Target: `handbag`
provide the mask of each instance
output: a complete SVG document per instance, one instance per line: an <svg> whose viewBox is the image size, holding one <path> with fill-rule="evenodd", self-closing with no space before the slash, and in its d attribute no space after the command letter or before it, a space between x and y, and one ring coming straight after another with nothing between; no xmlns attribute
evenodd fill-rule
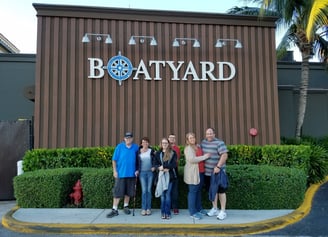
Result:
<svg viewBox="0 0 328 237"><path fill-rule="evenodd" d="M216 195L219 188L226 189L228 188L229 184L228 176L224 170L222 170L218 173L212 173L210 182L209 193L209 199L210 201L214 201Z"/></svg>
<svg viewBox="0 0 328 237"><path fill-rule="evenodd" d="M229 185L229 180L227 175L225 171L223 169L222 171L218 173L219 177L219 180L218 185L220 188L227 189Z"/></svg>

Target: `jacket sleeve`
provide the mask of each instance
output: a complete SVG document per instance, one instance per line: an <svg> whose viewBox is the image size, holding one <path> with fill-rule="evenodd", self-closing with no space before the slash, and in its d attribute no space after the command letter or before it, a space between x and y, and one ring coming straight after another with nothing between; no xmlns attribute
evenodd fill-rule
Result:
<svg viewBox="0 0 328 237"><path fill-rule="evenodd" d="M184 151L185 157L188 162L193 163L198 163L206 159L206 157L204 155L200 156L196 156L196 154L190 146L187 146Z"/></svg>
<svg viewBox="0 0 328 237"><path fill-rule="evenodd" d="M163 167L167 169L171 169L169 170L176 168L177 166L177 155L175 151L173 149L172 151L173 153L171 158L168 162L164 162Z"/></svg>
<svg viewBox="0 0 328 237"><path fill-rule="evenodd" d="M140 148L141 150L140 146L136 155L136 170L139 171L140 171L141 162L140 155Z"/></svg>
<svg viewBox="0 0 328 237"><path fill-rule="evenodd" d="M157 151L154 156L154 162L153 160L154 164L153 162L155 168L158 169L158 167L160 167L162 165L160 159L160 152L162 151Z"/></svg>
<svg viewBox="0 0 328 237"><path fill-rule="evenodd" d="M156 153L154 149L152 147L151 149L151 155L150 153L151 157L151 167L155 167L155 155Z"/></svg>

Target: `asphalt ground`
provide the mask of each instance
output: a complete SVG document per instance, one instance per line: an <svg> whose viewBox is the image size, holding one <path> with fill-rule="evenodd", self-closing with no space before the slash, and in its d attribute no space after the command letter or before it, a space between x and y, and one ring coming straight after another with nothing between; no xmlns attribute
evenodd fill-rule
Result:
<svg viewBox="0 0 328 237"><path fill-rule="evenodd" d="M14 232L37 234L71 234L94 235L155 236L234 236L260 235L267 234L267 236L273 235L284 236L328 236L328 176L325 180L322 184L317 184L313 185L307 190L303 204L297 210L227 210L228 215L227 219L221 221L213 217L204 216L202 220L193 220L189 215L187 210L180 210L180 215L173 215L171 220L162 220L160 217L160 210L153 210L152 216L141 216L139 209L135 210L135 215L125 215L121 209L119 216L112 218L105 218L110 209L61 208L57 209L27 208L20 208L13 202L0 202L0 213L4 213L2 219L2 226Z"/></svg>
<svg viewBox="0 0 328 237"><path fill-rule="evenodd" d="M291 224L281 229L272 231L266 235L271 236L309 236L324 237L328 237L328 182L324 183L326 184L322 184L315 194L313 199L311 208L310 213L303 218L299 221Z"/></svg>

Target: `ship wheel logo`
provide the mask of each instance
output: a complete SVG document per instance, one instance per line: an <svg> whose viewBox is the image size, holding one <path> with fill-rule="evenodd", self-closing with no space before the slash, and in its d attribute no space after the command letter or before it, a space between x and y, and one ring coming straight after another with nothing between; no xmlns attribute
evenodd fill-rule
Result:
<svg viewBox="0 0 328 237"><path fill-rule="evenodd" d="M119 52L117 56L112 57L108 62L107 66L107 70L109 74L111 77L119 82L119 85L121 85L123 81L130 77L133 71L133 67L129 59L121 55L121 52Z"/></svg>

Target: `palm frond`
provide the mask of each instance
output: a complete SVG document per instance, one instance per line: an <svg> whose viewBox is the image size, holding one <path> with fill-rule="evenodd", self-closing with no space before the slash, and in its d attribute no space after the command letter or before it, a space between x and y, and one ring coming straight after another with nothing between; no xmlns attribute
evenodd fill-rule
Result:
<svg viewBox="0 0 328 237"><path fill-rule="evenodd" d="M309 41L312 41L314 36L315 28L318 25L328 25L328 0L313 0L313 2L311 10L308 17L308 22L306 30L306 35Z"/></svg>
<svg viewBox="0 0 328 237"><path fill-rule="evenodd" d="M317 38L314 44L314 52L316 52L316 56L322 61L327 63L328 55L328 43L327 38L328 30L327 30L318 35L317 34Z"/></svg>
<svg viewBox="0 0 328 237"><path fill-rule="evenodd" d="M244 6L246 7L240 7L236 6L232 8L230 8L227 12L228 14L241 15L255 15L255 16L259 15L259 8L254 7L250 7Z"/></svg>
<svg viewBox="0 0 328 237"><path fill-rule="evenodd" d="M293 41L292 39L291 41L291 35L292 35L290 30L287 30L283 36L279 44L276 49L278 52L278 56L280 51L284 51L288 49L290 45Z"/></svg>
<svg viewBox="0 0 328 237"><path fill-rule="evenodd" d="M261 10L260 15L265 15L265 11L268 10L279 12L282 18L285 22L284 24L286 25L290 25L294 18L295 12L301 12L301 7L303 3L304 5L304 1L309 1L307 0L253 0L253 2L262 4L261 5Z"/></svg>
<svg viewBox="0 0 328 237"><path fill-rule="evenodd" d="M249 6L240 7L234 6L236 7L230 8L227 12L228 14L243 15L248 15L259 16L260 14L261 9L257 7L247 7ZM265 10L263 14L265 15L263 16L272 16L281 17L277 11L267 10Z"/></svg>

